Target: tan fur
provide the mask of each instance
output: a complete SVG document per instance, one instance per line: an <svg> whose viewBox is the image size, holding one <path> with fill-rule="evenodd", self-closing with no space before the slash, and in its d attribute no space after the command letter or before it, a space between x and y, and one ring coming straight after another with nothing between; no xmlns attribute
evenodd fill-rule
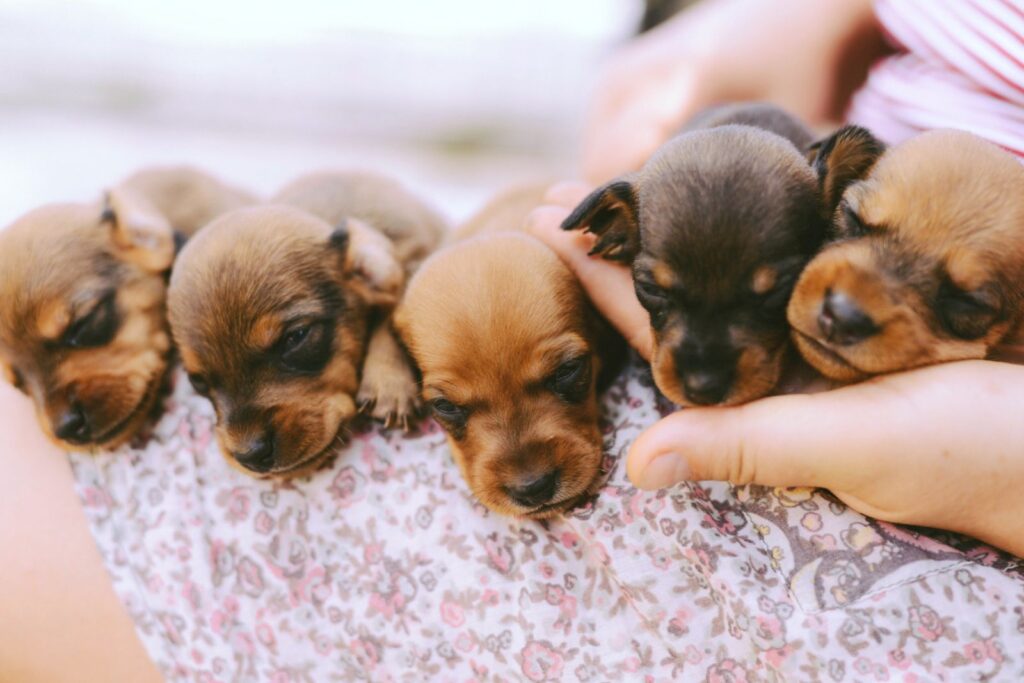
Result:
<svg viewBox="0 0 1024 683"><path fill-rule="evenodd" d="M360 260L346 265L387 285L370 288L362 287L360 293L372 304L381 307L393 307L397 301L405 280L442 241L448 226L439 214L392 179L372 173L357 171L323 171L305 175L288 184L275 195L272 201L299 207L334 225L347 220L350 227L364 228L352 234L353 246L348 252L349 258ZM418 394L408 361L402 354L396 354L397 340L382 338L382 329L392 336L390 317L382 317L371 331L364 364L368 370L358 392L357 405L374 419L390 427L393 423L406 428L414 422L420 409ZM387 263L397 262L402 268L388 271ZM357 278L352 285L358 287L361 283Z"/></svg>
<svg viewBox="0 0 1024 683"><path fill-rule="evenodd" d="M472 236L498 232L518 231L523 230L527 218L534 209L544 204L545 196L550 184L544 183L536 183L513 187L499 194L452 232L450 242L457 242Z"/></svg>
<svg viewBox="0 0 1024 683"><path fill-rule="evenodd" d="M169 305L171 323L187 372L211 384L210 396L218 413L217 437L223 453L233 465L256 436L265 435L273 441L273 464L256 476L288 477L306 473L326 462L357 409L357 401L385 421L406 425L416 414L417 393L410 366L391 334L386 315L401 293L407 272L433 247L443 230L442 219L392 181L364 173L317 173L298 179L276 195L272 204L231 212L201 231L181 254L172 278ZM319 329L330 338L323 365L306 373L282 365L281 348L292 329Z"/></svg>
<svg viewBox="0 0 1024 683"><path fill-rule="evenodd" d="M524 234L497 231L488 217L504 216L512 227L521 227L528 208L512 194L512 206L489 205L461 234L478 231L484 234L447 247L428 259L413 278L395 315L396 326L421 372L424 398L428 403L442 398L471 410L464 431L449 430L449 442L455 460L474 494L483 504L498 513L543 518L572 507L592 491L602 467L602 438L598 428L597 383L612 345L602 335L600 325L569 269L542 243ZM564 361L586 355L590 374L585 396L578 404L565 401L544 386ZM505 489L519 479L554 469L560 472L559 486L550 503L530 509L514 501Z"/></svg>
<svg viewBox="0 0 1024 683"><path fill-rule="evenodd" d="M171 350L170 334L165 318L166 272L174 255L173 228L198 226L176 224L176 215L210 218L222 204L244 200L218 181L192 169L168 168L143 171L114 187L104 199L93 203L49 205L30 212L0 234L0 366L33 399L44 432L64 449L112 448L132 437L151 415L167 372ZM62 340L70 325L86 316L108 292L114 292L118 326L110 342L94 348L69 349ZM90 425L91 439L86 443L72 443L56 438L55 424L75 402ZM129 227L139 206L147 207L144 230ZM168 187L178 188L170 205L165 199ZM174 203L174 214L161 213ZM221 198L220 191L234 199Z"/></svg>
<svg viewBox="0 0 1024 683"><path fill-rule="evenodd" d="M788 314L799 349L811 364L831 378L849 380L945 361L985 357L991 347L1019 326L1024 298L1024 169L1011 155L968 133L936 130L917 137L884 153L866 179L849 188L843 198L869 228L867 236L839 242L825 249L804 271L791 299ZM984 288L999 300L1002 310L998 320L977 339L960 338L943 325L938 308L944 274L959 289L970 293ZM878 333L853 345L839 346L827 342L819 332L817 320L827 290L844 293L880 328Z"/></svg>

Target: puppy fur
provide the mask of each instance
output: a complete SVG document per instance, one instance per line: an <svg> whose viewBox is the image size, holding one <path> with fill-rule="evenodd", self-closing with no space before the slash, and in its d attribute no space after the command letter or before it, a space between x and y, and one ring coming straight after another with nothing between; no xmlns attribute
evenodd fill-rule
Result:
<svg viewBox="0 0 1024 683"><path fill-rule="evenodd" d="M167 276L180 241L221 212L255 201L250 195L191 168L170 167L142 170L111 189L103 200L91 203L50 205L34 210L0 233L0 372L33 399L43 431L61 447L74 450L115 447L133 436L152 413L170 365L171 342L165 314Z"/></svg>
<svg viewBox="0 0 1024 683"><path fill-rule="evenodd" d="M795 342L807 361L830 378L847 381L939 362L985 357L992 346L1019 327L1024 299L1024 167L1008 153L972 134L946 130L927 132L885 152L866 130L845 127L820 147L818 165L841 164L861 167L845 189L834 217L834 241L810 263L797 284L788 311ZM845 163L848 158L861 159L859 164Z"/></svg>
<svg viewBox="0 0 1024 683"><path fill-rule="evenodd" d="M661 147L640 171L614 181L592 192L563 223L564 230L586 229L599 237L591 253L632 265L637 297L650 315L655 341L651 367L657 387L670 399L680 405L738 404L766 395L777 385L790 347L785 309L794 283L824 239L828 209L820 188L822 182L805 157L812 139L808 130L788 113L768 104L744 104L715 108L693 119L684 132Z"/></svg>
<svg viewBox="0 0 1024 683"><path fill-rule="evenodd" d="M512 191L492 202L460 232L466 239L435 253L412 279L395 316L396 326L422 375L423 397L446 432L453 456L474 495L496 513L542 519L570 508L592 493L598 481L603 458L597 399L599 385L611 378L625 352L623 343L595 313L569 269L542 243L516 230L521 229L527 211L540 203L542 189Z"/></svg>
<svg viewBox="0 0 1024 683"><path fill-rule="evenodd" d="M436 214L391 180L364 173L320 173L302 177L279 192L270 204L229 213L200 232L183 251L172 276L168 311L182 361L196 389L211 399L218 417L217 437L228 462L255 476L294 477L316 469L333 454L342 432L362 404L386 421L407 424L417 410L417 386L409 362L391 331L387 316L403 289L407 269L414 267L439 240L445 225Z"/></svg>

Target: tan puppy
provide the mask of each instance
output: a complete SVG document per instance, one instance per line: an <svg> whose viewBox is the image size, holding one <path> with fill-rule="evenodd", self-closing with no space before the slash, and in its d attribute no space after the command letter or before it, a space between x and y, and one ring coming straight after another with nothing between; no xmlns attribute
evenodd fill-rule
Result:
<svg viewBox="0 0 1024 683"><path fill-rule="evenodd" d="M555 254L538 241L522 233L495 231L499 227L519 229L527 210L539 204L542 191L536 190L532 201L520 191L506 195L469 222L479 235L444 249L427 260L411 282L395 316L396 326L422 374L423 395L438 422L446 429L453 455L472 491L483 504L498 513L543 519L572 507L593 491L602 465L602 438L598 426L598 384L609 379L625 353L622 342L591 308L574 276Z"/></svg>
<svg viewBox="0 0 1024 683"><path fill-rule="evenodd" d="M872 151L861 154L875 165L861 163L866 178L846 188L833 221L838 240L823 250L803 271L787 310L794 338L806 360L832 379L849 380L940 362L985 357L991 348L1019 326L1024 304L1024 168L1012 155L969 133L933 130L882 153L880 144L869 145L863 130L846 128L822 145L818 165L831 164L837 149L859 138Z"/></svg>
<svg viewBox="0 0 1024 683"><path fill-rule="evenodd" d="M218 416L217 439L228 461L257 476L297 476L317 468L332 455L341 432L362 405L388 423L408 424L417 411L417 387L408 361L391 332L386 316L402 291L406 269L415 266L440 239L445 223L431 210L391 180L363 173L321 173L302 178L279 192L272 204L233 212L210 224L183 250L172 277L168 312L184 365L197 391L211 399Z"/></svg>
<svg viewBox="0 0 1024 683"><path fill-rule="evenodd" d="M215 215L255 201L251 196L190 168L155 168L135 174L108 192L104 200L83 204L52 204L30 212L0 233L0 372L33 399L41 425L48 436L65 449L83 449L115 446L132 436L152 412L169 365L171 342L165 316L166 280L179 243Z"/></svg>

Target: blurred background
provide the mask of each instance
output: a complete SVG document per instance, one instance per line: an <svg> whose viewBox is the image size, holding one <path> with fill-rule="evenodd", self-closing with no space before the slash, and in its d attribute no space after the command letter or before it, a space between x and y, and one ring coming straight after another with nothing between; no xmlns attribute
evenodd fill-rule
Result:
<svg viewBox="0 0 1024 683"><path fill-rule="evenodd" d="M397 177L429 197L452 219L463 219L495 190L517 181L574 176L584 108L603 57L637 31L645 6L641 0L519 0L489 3L470 0L291 1L193 0L0 0L0 227L42 202L94 199L100 190L144 164L191 162L259 193L268 193L299 173L326 167L371 168Z"/></svg>

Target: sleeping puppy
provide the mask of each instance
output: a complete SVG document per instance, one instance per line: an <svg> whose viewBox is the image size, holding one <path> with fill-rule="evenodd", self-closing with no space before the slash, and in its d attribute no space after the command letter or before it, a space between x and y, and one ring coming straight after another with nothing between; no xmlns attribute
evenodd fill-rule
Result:
<svg viewBox="0 0 1024 683"><path fill-rule="evenodd" d="M165 313L166 283L178 243L216 215L254 201L251 196L191 168L155 168L136 173L109 191L104 199L93 203L48 205L28 213L0 234L0 372L33 399L39 420L46 434L64 449L114 448L134 435L152 413L168 370L171 344Z"/></svg>
<svg viewBox="0 0 1024 683"><path fill-rule="evenodd" d="M395 315L396 326L421 373L423 397L447 434L453 456L471 490L484 505L498 513L541 519L569 509L593 492L601 471L603 455L597 403L598 386L609 381L625 352L623 343L590 306L574 276L555 254L534 238L519 232L528 211L541 203L542 190L510 192L487 207L459 233L467 238L434 254L413 277Z"/></svg>
<svg viewBox="0 0 1024 683"><path fill-rule="evenodd" d="M833 220L837 241L824 249L806 268L796 287L787 312L799 350L813 366L828 377L844 381L946 361L984 358L993 346L1019 327L1024 299L1024 168L1012 155L971 134L945 130L925 133L887 151L864 130L847 126L821 145L816 162L821 167L844 163L852 155L861 159L860 170L847 186Z"/></svg>
<svg viewBox="0 0 1024 683"><path fill-rule="evenodd" d="M561 225L566 230L586 229L599 237L590 253L632 265L636 296L649 313L655 340L651 369L658 388L672 401L681 405L739 404L766 395L777 385L790 347L785 308L798 275L823 242L829 209L819 189L819 179L804 156L812 138L803 124L774 106L746 103L713 109L691 122L683 133L661 147L641 170L596 189Z"/></svg>
<svg viewBox="0 0 1024 683"><path fill-rule="evenodd" d="M298 476L316 469L331 456L342 432L362 403L388 422L408 423L417 409L417 386L406 356L393 336L385 316L401 293L407 268L418 263L441 237L444 221L393 181L369 174L323 173L303 177L277 193L276 203L233 212L208 225L182 251L172 277L169 298L169 316L182 361L196 390L210 399L216 411L218 444L231 464L255 476Z"/></svg>

